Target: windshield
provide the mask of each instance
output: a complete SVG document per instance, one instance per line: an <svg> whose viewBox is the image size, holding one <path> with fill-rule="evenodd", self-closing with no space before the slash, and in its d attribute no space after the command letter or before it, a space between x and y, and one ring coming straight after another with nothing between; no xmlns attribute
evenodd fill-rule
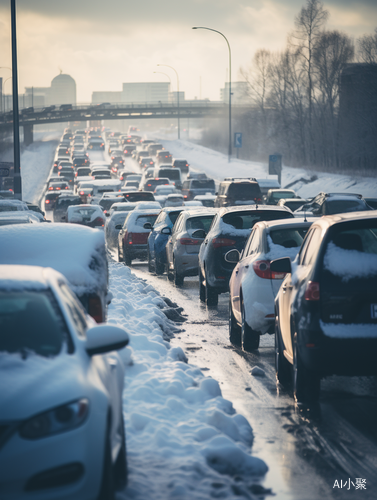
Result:
<svg viewBox="0 0 377 500"><path fill-rule="evenodd" d="M215 188L215 184L213 179L199 179L197 180L193 180L191 185L191 189L209 189L214 190Z"/></svg>
<svg viewBox="0 0 377 500"><path fill-rule="evenodd" d="M272 194L272 198L278 200L284 198L291 198L295 196L295 193L291 191L280 191L276 192L273 192Z"/></svg>
<svg viewBox="0 0 377 500"><path fill-rule="evenodd" d="M45 357L58 355L69 338L66 326L58 305L51 292L47 291L29 291L11 292L0 292L0 351L11 353L19 352L27 355L28 350Z"/></svg>
<svg viewBox="0 0 377 500"><path fill-rule="evenodd" d="M275 220L291 218L294 217L292 213L281 211L275 211L259 210L261 211L247 212L233 212L225 214L222 219L224 223L232 226L236 229L249 229L253 227L255 223L260 221Z"/></svg>

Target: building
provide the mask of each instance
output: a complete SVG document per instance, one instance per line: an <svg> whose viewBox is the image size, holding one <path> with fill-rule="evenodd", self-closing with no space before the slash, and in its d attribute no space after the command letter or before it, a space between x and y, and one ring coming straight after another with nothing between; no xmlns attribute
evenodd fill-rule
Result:
<svg viewBox="0 0 377 500"><path fill-rule="evenodd" d="M109 103L113 104L117 104L122 102L122 92L120 91L95 91L93 92L92 93L92 98L91 102L94 104Z"/></svg>
<svg viewBox="0 0 377 500"><path fill-rule="evenodd" d="M54 105L69 104L76 105L76 84L74 79L69 75L61 73L52 80L51 85L48 105Z"/></svg>
<svg viewBox="0 0 377 500"><path fill-rule="evenodd" d="M170 82L143 82L141 83L123 83L122 98L122 103L152 103L169 102L169 96Z"/></svg>
<svg viewBox="0 0 377 500"><path fill-rule="evenodd" d="M248 82L231 82L232 102L234 104L244 104L249 102L248 91ZM220 89L220 101L225 103L229 103L229 82L225 83L225 88Z"/></svg>

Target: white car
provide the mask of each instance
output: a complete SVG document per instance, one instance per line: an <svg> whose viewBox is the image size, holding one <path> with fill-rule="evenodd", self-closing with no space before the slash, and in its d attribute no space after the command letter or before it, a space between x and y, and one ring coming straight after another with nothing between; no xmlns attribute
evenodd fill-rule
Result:
<svg viewBox="0 0 377 500"><path fill-rule="evenodd" d="M63 275L51 269L32 266L6 266L0 266L0 418L1 440L0 467L0 488L2 500L24 500L28 499L49 500L85 500L114 498L114 488L124 488L127 477L122 399L124 379L124 367L117 350L127 345L129 339L126 331L119 326L95 323L85 312Z"/></svg>
<svg viewBox="0 0 377 500"><path fill-rule="evenodd" d="M105 224L106 218L102 209L100 205L84 204L79 205L72 205L68 207L67 212L67 222L72 223L81 224L90 227L99 229L103 229Z"/></svg>
<svg viewBox="0 0 377 500"><path fill-rule="evenodd" d="M234 248L225 254L225 262L237 263L233 270L229 283L229 333L230 341L235 344L241 344L244 350L251 351L258 348L261 334L274 333L275 318L274 309L274 299L285 276L281 274L270 271L270 261L283 257L290 257L294 259L298 252L305 235L314 219L309 220L299 219L289 219L265 221L261 221L255 224L241 254Z"/></svg>

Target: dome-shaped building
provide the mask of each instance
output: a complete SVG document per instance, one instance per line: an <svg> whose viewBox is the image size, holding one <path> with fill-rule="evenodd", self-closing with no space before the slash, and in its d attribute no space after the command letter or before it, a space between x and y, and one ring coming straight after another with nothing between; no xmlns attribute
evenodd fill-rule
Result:
<svg viewBox="0 0 377 500"><path fill-rule="evenodd" d="M50 94L49 98L50 104L58 105L65 104L69 104L76 105L76 84L74 79L69 75L61 73L52 80Z"/></svg>

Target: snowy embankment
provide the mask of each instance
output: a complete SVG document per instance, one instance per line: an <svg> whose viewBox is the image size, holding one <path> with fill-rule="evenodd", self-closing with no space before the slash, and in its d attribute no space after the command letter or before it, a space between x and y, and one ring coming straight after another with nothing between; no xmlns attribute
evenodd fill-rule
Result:
<svg viewBox="0 0 377 500"><path fill-rule="evenodd" d="M163 500L174 498L195 500L213 498L254 498L252 493L263 489L257 484L267 471L267 466L263 461L250 455L250 449L253 439L252 429L246 419L235 412L231 403L223 398L217 381L203 375L200 369L189 364L181 347L172 348L165 339L177 330L176 324L169 320L164 312L170 311L166 301L149 285L134 276L128 267L117 263L110 263L110 288L114 296L109 309L109 322L122 324L130 335L130 345L120 353L126 365L126 385L124 393L124 406L129 472L129 484L126 491L126 499L144 500L148 498Z"/></svg>
<svg viewBox="0 0 377 500"><path fill-rule="evenodd" d="M269 175L267 163L239 160L233 157L230 164L226 155L204 147L186 141L168 140L161 140L165 147L177 158L186 158L193 169L205 172L209 176L220 182L224 177L246 177L265 178ZM331 192L345 192L361 194L365 197L377 197L377 178L372 178L325 173L293 168L284 166L282 173L282 187L289 187L295 190L299 196L304 198L316 196L320 191Z"/></svg>

